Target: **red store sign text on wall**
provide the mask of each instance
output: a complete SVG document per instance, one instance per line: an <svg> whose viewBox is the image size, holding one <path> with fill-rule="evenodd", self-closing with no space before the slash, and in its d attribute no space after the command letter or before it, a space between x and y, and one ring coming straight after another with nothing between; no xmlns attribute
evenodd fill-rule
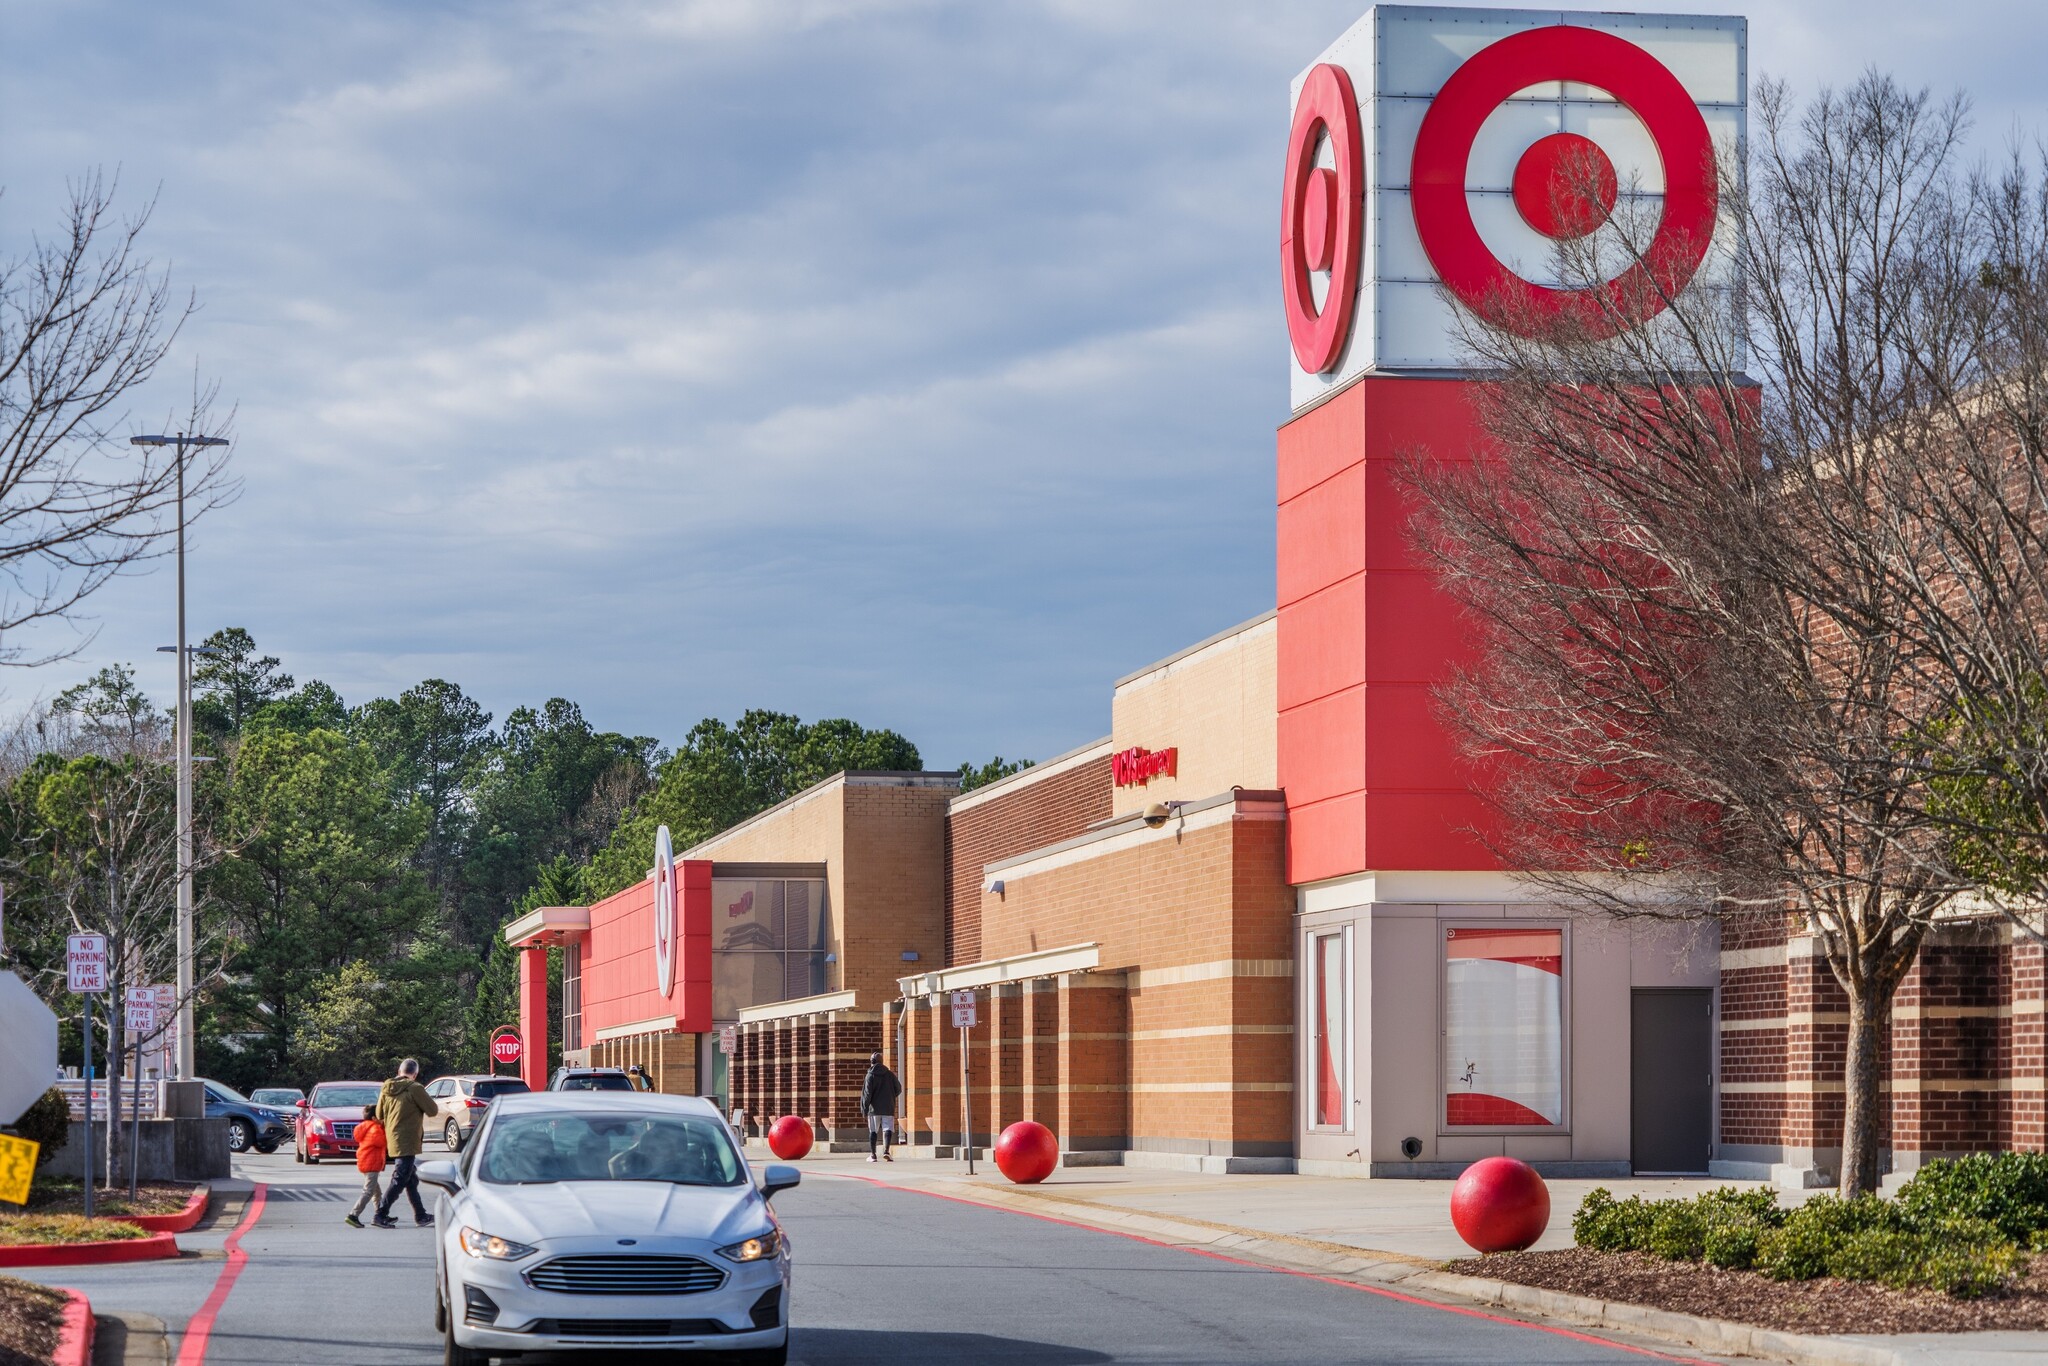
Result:
<svg viewBox="0 0 2048 1366"><path fill-rule="evenodd" d="M1139 747L1134 747L1112 755L1112 769L1114 784L1119 787L1147 785L1154 777L1172 777L1177 775L1177 746L1155 752Z"/></svg>

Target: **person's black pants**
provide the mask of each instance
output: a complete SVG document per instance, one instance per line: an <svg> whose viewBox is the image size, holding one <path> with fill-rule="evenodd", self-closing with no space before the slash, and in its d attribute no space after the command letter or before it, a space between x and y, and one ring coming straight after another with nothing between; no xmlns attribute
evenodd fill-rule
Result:
<svg viewBox="0 0 2048 1366"><path fill-rule="evenodd" d="M401 1191L408 1197L416 1220L422 1220L428 1217L420 1196L416 1168L417 1158L414 1154L394 1158L390 1170L390 1181L377 1211L377 1219L387 1219Z"/></svg>

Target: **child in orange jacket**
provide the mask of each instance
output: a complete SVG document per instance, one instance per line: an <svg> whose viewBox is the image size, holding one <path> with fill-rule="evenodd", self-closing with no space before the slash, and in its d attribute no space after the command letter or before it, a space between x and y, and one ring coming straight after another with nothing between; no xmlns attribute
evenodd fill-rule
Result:
<svg viewBox="0 0 2048 1366"><path fill-rule="evenodd" d="M345 1223L358 1229L364 1226L359 1216L365 1208L375 1206L381 1199L381 1188L378 1174L386 1165L388 1146L385 1130L377 1119L375 1106L365 1106L363 1119L354 1130L357 1169L365 1175L364 1187L353 1207L345 1217Z"/></svg>

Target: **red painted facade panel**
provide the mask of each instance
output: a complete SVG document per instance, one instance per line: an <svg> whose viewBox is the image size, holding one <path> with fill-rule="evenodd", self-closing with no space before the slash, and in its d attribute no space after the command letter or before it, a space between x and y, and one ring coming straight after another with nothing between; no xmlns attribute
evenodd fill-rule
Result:
<svg viewBox="0 0 2048 1366"><path fill-rule="evenodd" d="M1278 498L1283 504L1362 458L1365 447L1363 432L1364 410L1362 386L1355 386L1280 428Z"/></svg>
<svg viewBox="0 0 2048 1366"><path fill-rule="evenodd" d="M1366 576L1357 574L1294 604L1280 615L1277 630L1277 705L1282 712L1359 685L1365 674Z"/></svg>
<svg viewBox="0 0 2048 1366"><path fill-rule="evenodd" d="M674 994L665 996L660 992L654 968L654 883L645 880L591 906L590 929L583 952L583 1025L586 1038L594 1039L599 1031L656 1020L672 1022L664 1026L685 1032L706 1032L711 1028L712 866L708 860L678 861L679 954Z"/></svg>
<svg viewBox="0 0 2048 1366"><path fill-rule="evenodd" d="M1364 499L1365 465L1359 461L1278 506L1278 542L1295 548L1294 553L1279 556L1276 581L1277 605L1285 607L1356 574L1364 562L1365 520L1360 514Z"/></svg>
<svg viewBox="0 0 2048 1366"><path fill-rule="evenodd" d="M1484 446L1467 384L1459 380L1366 377L1280 429L1278 440L1277 581L1280 586L1277 679L1280 786L1289 794L1289 881L1301 883L1376 869L1490 870L1494 860L1468 831L1488 816L1431 702L1428 687L1470 653L1469 629L1452 601L1437 589L1411 548L1398 465L1416 453L1463 461Z"/></svg>
<svg viewBox="0 0 2048 1366"><path fill-rule="evenodd" d="M520 1062L520 1075L530 1089L536 1091L544 1089L548 1078L550 1033L547 1006L548 951L540 946L519 948L518 972L520 996L519 1024L523 1051Z"/></svg>

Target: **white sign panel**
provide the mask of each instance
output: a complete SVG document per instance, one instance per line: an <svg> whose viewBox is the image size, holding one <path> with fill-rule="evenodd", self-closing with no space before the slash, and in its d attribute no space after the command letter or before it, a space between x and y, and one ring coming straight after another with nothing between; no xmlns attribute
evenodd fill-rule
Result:
<svg viewBox="0 0 2048 1366"><path fill-rule="evenodd" d="M99 934L80 934L67 937L67 971L68 989L74 993L102 993L108 990L107 975L107 949L106 936Z"/></svg>
<svg viewBox="0 0 2048 1366"><path fill-rule="evenodd" d="M0 1124L11 1124L49 1088L58 1070L58 1020L48 1006L13 972L0 972L0 1038L7 1042L0 1049Z"/></svg>
<svg viewBox="0 0 2048 1366"><path fill-rule="evenodd" d="M655 863L652 873L654 885L654 937L657 990L664 996L672 996L674 984L676 919L675 879L676 874L669 828L664 824L657 829Z"/></svg>
<svg viewBox="0 0 2048 1366"><path fill-rule="evenodd" d="M976 992L969 990L951 992L949 1000L953 1027L967 1029L975 1027L978 1021Z"/></svg>
<svg viewBox="0 0 2048 1366"><path fill-rule="evenodd" d="M1713 157L1734 154L1746 132L1746 22L1743 18L1377 5L1293 80L1293 123L1282 208L1282 273L1291 344L1291 404L1297 410L1368 371L1428 374L1469 366L1455 331L1457 300L1534 289L1538 298L1569 294L1556 272L1559 242L1608 233L1622 215L1659 235L1645 258L1682 288L1726 289L1733 278L1732 230L1720 208ZM1602 198L1585 224L1560 220L1551 191L1569 167L1578 180L1597 174Z"/></svg>

